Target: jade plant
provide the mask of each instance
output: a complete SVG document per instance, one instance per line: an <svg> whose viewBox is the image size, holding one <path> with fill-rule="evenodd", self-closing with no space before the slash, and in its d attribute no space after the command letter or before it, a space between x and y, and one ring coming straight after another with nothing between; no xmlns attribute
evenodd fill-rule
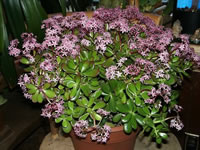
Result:
<svg viewBox="0 0 200 150"><path fill-rule="evenodd" d="M195 54L193 49L189 47L188 35L181 35L177 38L174 37L171 30L160 26L156 26L153 21L141 14L137 8L131 7L124 9L117 8L113 9L107 9L101 8L95 11L92 18L88 18L83 12L75 13L70 16L55 16L43 21L42 29L44 29L46 35L42 43L38 43L36 37L30 33L24 33L22 36L23 41L22 48L18 47L18 40L14 40L10 43L9 52L11 56L20 57L21 63L26 66L25 71L28 72L20 76L18 83L22 89L25 97L35 102L45 103L41 116L50 118L54 118L56 123L61 123L63 131L67 133L74 131L76 135L82 138L86 137L88 132L91 132L91 139L104 144L109 139L109 135L112 127L123 126L124 132L129 134L139 128L144 132L148 132L152 138L155 138L157 143L161 143L163 139L168 138L167 133L170 127L174 127L180 130L183 126L179 116L182 107L178 105L178 98L179 94L176 89L181 83L184 77L189 75L187 71L200 66L200 57Z"/></svg>

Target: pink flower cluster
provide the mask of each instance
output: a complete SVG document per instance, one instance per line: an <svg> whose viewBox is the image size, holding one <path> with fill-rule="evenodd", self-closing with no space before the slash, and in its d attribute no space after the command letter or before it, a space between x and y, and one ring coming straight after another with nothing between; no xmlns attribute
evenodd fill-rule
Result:
<svg viewBox="0 0 200 150"><path fill-rule="evenodd" d="M99 109L98 108L97 113L103 116L107 116L111 113L103 109Z"/></svg>
<svg viewBox="0 0 200 150"><path fill-rule="evenodd" d="M106 143L108 140L110 136L111 130L110 126L106 125L102 126L104 127L99 127L98 125L95 131L96 132L91 134L91 138L93 141L97 141L99 143Z"/></svg>
<svg viewBox="0 0 200 150"><path fill-rule="evenodd" d="M89 125L87 121L83 120L80 120L78 121L73 125L74 131L77 136L81 138L86 138L87 134L87 132Z"/></svg>
<svg viewBox="0 0 200 150"><path fill-rule="evenodd" d="M177 117L173 119L170 121L170 127L173 128L173 127L177 129L178 131L182 129L184 126L181 120L180 121L180 117Z"/></svg>
<svg viewBox="0 0 200 150"><path fill-rule="evenodd" d="M47 103L43 109L42 108L42 112L41 116L49 118L54 117L52 118L57 118L61 115L62 115L64 110L64 106L63 105L64 101L61 100L57 102L55 101L51 103Z"/></svg>
<svg viewBox="0 0 200 150"><path fill-rule="evenodd" d="M158 89L156 91L156 89L154 86L152 89L148 94L150 97L150 99L145 100L145 103L149 103L150 104L154 103L157 97L157 96L161 96L163 98L164 102L168 104L171 100L170 101L171 91L171 87L165 84L160 84Z"/></svg>

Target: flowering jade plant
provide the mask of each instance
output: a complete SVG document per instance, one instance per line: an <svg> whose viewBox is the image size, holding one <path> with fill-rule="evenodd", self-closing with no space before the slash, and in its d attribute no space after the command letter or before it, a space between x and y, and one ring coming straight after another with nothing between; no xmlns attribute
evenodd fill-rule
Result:
<svg viewBox="0 0 200 150"><path fill-rule="evenodd" d="M68 133L73 129L75 134L81 138L85 138L90 131L91 133L91 140L101 143L105 143L109 139L109 135L112 127L123 126L124 132L128 134L134 131L139 127L145 132L149 132L151 137L155 138L157 143L161 143L163 139L167 138L168 127L174 127L180 130L183 126L178 114L182 107L178 105L177 100L179 94L175 89L178 84L180 84L184 76L188 76L187 70L200 66L200 59L189 46L188 36L182 35L175 39L172 34L172 31L161 26L156 26L149 18L145 17L134 7L129 7L126 9L107 9L101 8L94 12L93 18L89 18L82 12L64 17L60 16L56 16L43 21L42 29L45 30L46 35L42 43L38 43L35 36L30 33L26 33L22 34L22 48L18 49L18 40L14 40L10 43L9 50L10 55L18 57L25 66L26 73L20 76L18 83L22 89L25 97L32 100L33 102L46 103L42 111L42 116L50 118L55 118L55 123L61 123L63 131Z"/></svg>

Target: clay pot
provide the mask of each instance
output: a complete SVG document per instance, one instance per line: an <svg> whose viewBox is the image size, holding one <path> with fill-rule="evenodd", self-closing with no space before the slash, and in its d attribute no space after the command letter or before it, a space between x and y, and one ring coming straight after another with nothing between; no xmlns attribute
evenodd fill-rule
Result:
<svg viewBox="0 0 200 150"><path fill-rule="evenodd" d="M110 138L106 144L101 144L91 140L90 136L90 132L85 139L82 139L76 136L72 130L70 133L70 135L72 139L72 141L74 145L75 150L133 150L133 148L135 144L137 134L139 130L136 131L131 133L130 135L125 134L122 126L118 126L120 127L116 127L112 128L111 135L110 133Z"/></svg>

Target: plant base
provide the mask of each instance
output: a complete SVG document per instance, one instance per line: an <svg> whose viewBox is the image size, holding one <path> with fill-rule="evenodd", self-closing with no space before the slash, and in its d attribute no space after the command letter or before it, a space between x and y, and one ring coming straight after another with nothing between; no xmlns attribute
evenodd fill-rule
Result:
<svg viewBox="0 0 200 150"><path fill-rule="evenodd" d="M83 139L78 138L74 133L73 131L69 134L71 135L75 150L88 150L92 149L93 150L126 150L133 150L133 146L134 147L137 135L137 134L139 130L138 130L135 132L133 132L129 135L125 134L121 125L120 127L118 127L112 128L112 131L110 135L110 138L106 144L102 144L95 142L91 141L90 136L90 134L88 134L87 138Z"/></svg>

